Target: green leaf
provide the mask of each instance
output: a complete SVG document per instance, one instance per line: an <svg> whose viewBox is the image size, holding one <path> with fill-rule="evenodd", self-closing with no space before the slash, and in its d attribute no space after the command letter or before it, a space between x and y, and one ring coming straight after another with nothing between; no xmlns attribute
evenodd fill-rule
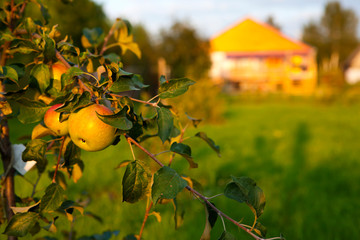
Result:
<svg viewBox="0 0 360 240"><path fill-rule="evenodd" d="M31 81L36 82L38 87L42 94L43 93L44 93L46 89L50 84L50 80L51 76L50 71L48 65L44 64L38 64L31 70L30 75Z"/></svg>
<svg viewBox="0 0 360 240"><path fill-rule="evenodd" d="M122 110L115 114L111 115L101 115L97 113L98 118L105 123L110 125L121 130L129 130L133 127L133 123L127 118L127 114L128 108L126 105Z"/></svg>
<svg viewBox="0 0 360 240"><path fill-rule="evenodd" d="M29 212L29 210L33 210L40 204L40 201L32 205L24 207L10 207L11 209L14 213L15 214ZM35 211L31 211L33 212Z"/></svg>
<svg viewBox="0 0 360 240"><path fill-rule="evenodd" d="M250 208L254 213L255 216L258 217L262 214L265 206L265 196L261 188L257 186L255 181L248 177L232 177L232 182L228 183L225 189L224 193L226 197L233 199L241 203L245 202Z"/></svg>
<svg viewBox="0 0 360 240"><path fill-rule="evenodd" d="M85 37L92 47L95 47L99 46L102 41L103 41L105 36L103 31L101 28L97 27L95 28L90 29L88 28L84 28L83 31L83 36Z"/></svg>
<svg viewBox="0 0 360 240"><path fill-rule="evenodd" d="M136 238L135 235L131 234L126 236L122 239L125 240L138 240L137 236Z"/></svg>
<svg viewBox="0 0 360 240"><path fill-rule="evenodd" d="M1 40L6 41L12 41L15 37L10 33L6 33L2 32L2 35L0 37L0 41L3 41Z"/></svg>
<svg viewBox="0 0 360 240"><path fill-rule="evenodd" d="M207 204L206 203L206 208L208 215L207 220L209 221L211 228L213 228L215 224L218 217L218 213L211 207ZM212 202L211 204L215 206L214 202L213 204Z"/></svg>
<svg viewBox="0 0 360 240"><path fill-rule="evenodd" d="M78 238L78 240L107 240L114 239L113 236L117 236L118 235L120 231L116 230L114 231L106 231L101 234L95 234L91 236L86 236Z"/></svg>
<svg viewBox="0 0 360 240"><path fill-rule="evenodd" d="M56 58L56 49L55 42L52 38L48 37L44 37L45 45L44 50L43 54L44 53L45 60L46 62L51 60L55 58Z"/></svg>
<svg viewBox="0 0 360 240"><path fill-rule="evenodd" d="M32 18L28 17L24 19L24 26L28 33L34 33L36 30L36 25L34 21L33 22Z"/></svg>
<svg viewBox="0 0 360 240"><path fill-rule="evenodd" d="M198 125L202 120L203 119L194 118L190 116L186 113L185 113L188 119L192 121L194 127L196 128Z"/></svg>
<svg viewBox="0 0 360 240"><path fill-rule="evenodd" d="M62 74L61 79L62 86L66 86L73 83L74 81L74 77L79 76L85 73L85 72L80 69L81 68L75 67L71 67L65 72L67 73Z"/></svg>
<svg viewBox="0 0 360 240"><path fill-rule="evenodd" d="M23 124L32 123L38 122L42 120L44 115L46 112L50 107L45 104L45 103L28 99L22 98L16 101L19 103L20 112L18 116L19 121L23 123Z"/></svg>
<svg viewBox="0 0 360 240"><path fill-rule="evenodd" d="M163 99L166 98L172 98L180 95L186 92L191 85L195 84L195 81L191 80L187 78L180 78L178 79L172 79L161 84L159 90L159 97Z"/></svg>
<svg viewBox="0 0 360 240"><path fill-rule="evenodd" d="M109 90L113 92L121 92L135 90L142 90L140 89L150 86L142 83L141 76L136 74L126 75L121 72L119 72L120 77L110 86Z"/></svg>
<svg viewBox="0 0 360 240"><path fill-rule="evenodd" d="M61 205L64 199L64 191L61 186L55 183L53 183L47 187L45 191L45 195L41 198L40 209L41 212L52 212L58 209Z"/></svg>
<svg viewBox="0 0 360 240"><path fill-rule="evenodd" d="M206 224L203 233L201 237L201 240L210 240L210 233L215 224L218 217L218 213L211 207L206 203L205 202L206 220ZM211 204L215 205L212 203L211 203Z"/></svg>
<svg viewBox="0 0 360 240"><path fill-rule="evenodd" d="M65 167L69 167L79 162L81 155L81 149L75 145L71 140L67 145L66 148L64 156L64 165Z"/></svg>
<svg viewBox="0 0 360 240"><path fill-rule="evenodd" d="M258 235L262 237L265 237L267 232L267 231L266 227L261 224L260 222L256 222L254 229L253 229L256 233Z"/></svg>
<svg viewBox="0 0 360 240"><path fill-rule="evenodd" d="M9 55L12 55L16 53L25 54L29 54L35 52L39 52L38 50L33 48L24 46L20 46L20 47L13 48L8 51Z"/></svg>
<svg viewBox="0 0 360 240"><path fill-rule="evenodd" d="M155 203L156 203L161 199L174 199L180 191L181 191L187 186L187 182L182 178L179 175L175 170L169 167L165 166L161 168L155 173L152 188L152 198Z"/></svg>
<svg viewBox="0 0 360 240"><path fill-rule="evenodd" d="M75 112L80 109L90 105L94 103L91 100L91 95L90 93L86 91L81 94L76 94L72 95L67 99L63 105L56 109L57 112L63 112L70 113Z"/></svg>
<svg viewBox="0 0 360 240"><path fill-rule="evenodd" d="M236 240L235 236L234 236L230 233L226 231L225 230L219 238L219 240Z"/></svg>
<svg viewBox="0 0 360 240"><path fill-rule="evenodd" d="M135 203L145 195L149 182L149 180L151 176L148 171L146 171L139 161L135 160L127 165L124 175L122 183L123 187L123 201L125 201L131 203Z"/></svg>
<svg viewBox="0 0 360 240"><path fill-rule="evenodd" d="M39 172L40 173L44 172L46 168L48 162L45 156L47 146L47 142L41 139L33 139L27 143L26 148L22 154L22 158L24 162L33 160L37 162L36 166Z"/></svg>
<svg viewBox="0 0 360 240"><path fill-rule="evenodd" d="M107 60L111 62L118 63L121 61L120 55L119 57L116 53L110 53L106 55L104 55L105 60Z"/></svg>
<svg viewBox="0 0 360 240"><path fill-rule="evenodd" d="M218 157L221 157L220 151L220 147L216 145L214 141L208 137L206 133L202 132L198 132L195 136L200 138L204 140L213 150L217 153Z"/></svg>
<svg viewBox="0 0 360 240"><path fill-rule="evenodd" d="M186 144L174 142L171 146L170 149L170 151L174 152L181 155L182 156L189 162L191 168L197 168L198 166L198 164L194 162L192 157L191 156L191 150L190 146L186 145Z"/></svg>
<svg viewBox="0 0 360 240"><path fill-rule="evenodd" d="M3 66L0 72L0 79L8 79L17 84L18 84L18 75L17 71L13 68L8 66Z"/></svg>
<svg viewBox="0 0 360 240"><path fill-rule="evenodd" d="M24 213L21 213L14 215L11 219L4 232L4 234L9 235L7 236L24 237L29 231L29 230L33 228L37 222L39 218L39 214L34 212L28 212Z"/></svg>
<svg viewBox="0 0 360 240"><path fill-rule="evenodd" d="M58 44L57 42L57 47L61 53L66 54L71 54L73 56L79 56L80 54L80 49L71 44L67 42L59 42Z"/></svg>
<svg viewBox="0 0 360 240"><path fill-rule="evenodd" d="M42 2L38 0L39 5L40 3L40 8L42 16L44 20L45 25L48 24L50 17L51 17L47 8L48 7L46 7L41 3Z"/></svg>
<svg viewBox="0 0 360 240"><path fill-rule="evenodd" d="M173 127L173 123L174 119L172 114L170 110L164 107L159 107L161 108L157 108L157 112L158 116L157 120L158 130L158 135L162 141L163 143L167 140L168 140L172 132Z"/></svg>

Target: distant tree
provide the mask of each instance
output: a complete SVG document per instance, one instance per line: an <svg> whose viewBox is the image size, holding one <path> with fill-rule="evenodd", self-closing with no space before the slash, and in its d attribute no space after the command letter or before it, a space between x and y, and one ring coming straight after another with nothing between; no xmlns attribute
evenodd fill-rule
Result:
<svg viewBox="0 0 360 240"><path fill-rule="evenodd" d="M138 44L141 51L141 58L138 58L136 55L129 51L123 56L124 67L129 70L133 72L137 73L144 77L144 82L150 86L147 90L153 95L157 93L153 91L155 91L158 84L157 64L159 53L158 53L154 42L150 35L142 24L137 24L132 27L132 32L134 37L134 41Z"/></svg>
<svg viewBox="0 0 360 240"><path fill-rule="evenodd" d="M267 17L266 22L266 23L275 28L279 30L280 32L281 30L281 26L275 21L273 16L271 15Z"/></svg>
<svg viewBox="0 0 360 240"><path fill-rule="evenodd" d="M81 42L82 30L85 28L93 28L98 27L102 28L106 32L110 27L110 23L106 17L101 5L96 3L91 0L82 0L68 1L70 0L57 1L51 0L53 1L44 1L44 6L48 7L49 16L51 16L49 19L49 25L51 26L57 24L59 32L61 32L61 37L70 36L76 46L81 46ZM30 7L26 11L26 15L34 19L38 19L42 14L35 3L29 3ZM70 2L67 4L63 3L65 2Z"/></svg>
<svg viewBox="0 0 360 240"><path fill-rule="evenodd" d="M339 2L336 1L327 3L324 9L324 12L319 22L312 21L305 25L303 29L303 35L302 37L303 41L317 48L318 52L318 60L320 64L324 59L328 59L333 55L337 55L339 58L339 62L342 63L356 47L358 43L357 34L357 28L358 20L354 11L350 9L344 9Z"/></svg>
<svg viewBox="0 0 360 240"><path fill-rule="evenodd" d="M209 54L209 42L206 40L201 38L193 27L188 24L177 21L169 29L161 31L160 38L159 51L162 57L164 57L171 70L171 77L184 77L185 75L197 79L204 77L209 69L211 65Z"/></svg>

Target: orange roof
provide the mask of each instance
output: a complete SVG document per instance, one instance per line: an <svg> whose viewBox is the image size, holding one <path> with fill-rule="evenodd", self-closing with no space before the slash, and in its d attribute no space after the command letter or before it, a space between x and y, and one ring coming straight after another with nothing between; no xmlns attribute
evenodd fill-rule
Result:
<svg viewBox="0 0 360 240"><path fill-rule="evenodd" d="M221 51L229 53L258 54L292 52L301 52L305 53L312 49L311 47L301 42L293 40L283 35L281 32L267 24L258 22L248 18L224 31L210 40L211 51Z"/></svg>

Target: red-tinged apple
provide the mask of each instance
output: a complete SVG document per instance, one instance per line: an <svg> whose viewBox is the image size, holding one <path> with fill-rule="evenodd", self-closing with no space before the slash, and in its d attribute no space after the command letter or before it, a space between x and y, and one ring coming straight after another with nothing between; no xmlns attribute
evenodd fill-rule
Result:
<svg viewBox="0 0 360 240"><path fill-rule="evenodd" d="M66 120L62 122L60 122L60 113L55 111L58 108L63 104L56 104L47 110L47 111L44 116L44 122L47 128L54 132L56 135L60 136L64 136L68 134L68 121Z"/></svg>
<svg viewBox="0 0 360 240"><path fill-rule="evenodd" d="M52 74L52 78L57 80L61 80L61 75L67 71L67 67L62 63L61 62L58 62L54 63L51 67Z"/></svg>
<svg viewBox="0 0 360 240"><path fill-rule="evenodd" d="M59 62L55 62L51 67L51 72L53 80L53 88L57 89L57 91L61 91L62 87L61 86L61 78L62 74L66 72L67 70L67 68L63 63Z"/></svg>
<svg viewBox="0 0 360 240"><path fill-rule="evenodd" d="M69 119L69 133L70 137L74 144L83 149L87 151L99 151L104 149L110 145L114 142L115 136L116 128L113 127L105 123L98 118L97 113L101 115L112 115L113 113L110 109L103 105L98 104L94 104L89 106L82 109L75 113L71 113Z"/></svg>

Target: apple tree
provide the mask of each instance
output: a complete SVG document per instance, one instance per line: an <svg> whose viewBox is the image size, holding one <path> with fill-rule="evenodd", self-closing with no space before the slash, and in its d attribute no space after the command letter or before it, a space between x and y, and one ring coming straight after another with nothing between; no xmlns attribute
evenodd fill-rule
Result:
<svg viewBox="0 0 360 240"><path fill-rule="evenodd" d="M174 201L180 192L188 191L204 205L207 222L201 239L210 239L211 230L218 218L222 220L225 232L218 239L235 239L232 234L226 231L224 219L229 221L256 239L265 239L265 229L258 220L263 212L265 204L264 193L251 177L232 177L223 192L216 196L224 196L240 203L246 203L254 213L254 222L248 225L240 222L241 216L228 216L211 202L212 197L206 197L195 187L194 180L178 172L171 167L175 154L182 156L189 163L190 169L199 167L191 156L192 148L186 142L186 129L191 126L196 127L200 120L188 116L188 123L181 123L174 111L174 107L167 104L166 100L183 94L196 82L187 78L169 79L160 76L158 94L148 99L129 97L128 92L147 88L140 75L125 71L120 56L110 51L120 47L123 54L128 50L141 58L141 51L133 40L130 22L118 18L106 35L101 28L83 29L82 44L86 50L82 51L67 38L58 40L59 33L56 26L48 26L50 16L42 0L6 0L0 8L1 51L0 60L0 118L1 124L0 133L1 141L0 148L3 171L1 182L1 193L3 213L0 217L1 224L6 225L3 237L7 235L9 240L28 235L36 236L40 231L53 231L56 227L55 220L62 216L73 222L73 212L84 212L84 206L68 197L61 183L65 173L75 184L81 175L86 163L81 160L81 151L100 151L121 141L126 141L134 159L119 162L119 167L126 168L122 181L122 200L133 204L146 200L147 206L143 223L138 235L129 235L126 239L141 239L147 218L153 206L165 201ZM33 194L23 199L16 198L14 182L15 173L25 175L31 166L35 167L39 178L34 179ZM11 144L8 123L10 118L16 118L23 124L35 124L30 138L25 146ZM143 146L146 141L153 141L157 138L161 140L165 153L171 154L168 162L159 160L158 153L152 153ZM51 167L48 185L41 194L41 198L34 197L37 181ZM30 2L36 5L42 14L42 19L25 18L24 13ZM205 142L220 156L220 148L203 132L198 132L194 137ZM159 166L152 171L136 152L134 148L150 157ZM45 155L53 154L55 161L50 163Z"/></svg>

